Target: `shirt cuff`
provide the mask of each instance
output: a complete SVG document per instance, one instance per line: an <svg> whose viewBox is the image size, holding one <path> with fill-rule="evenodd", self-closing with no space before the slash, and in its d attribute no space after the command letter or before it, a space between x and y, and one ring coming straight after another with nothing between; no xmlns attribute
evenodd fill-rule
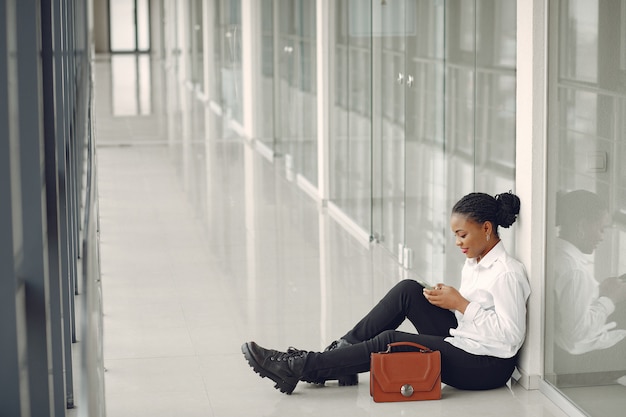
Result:
<svg viewBox="0 0 626 417"><path fill-rule="evenodd" d="M480 305L476 302L470 302L467 306L463 315L462 321L473 321L480 308Z"/></svg>

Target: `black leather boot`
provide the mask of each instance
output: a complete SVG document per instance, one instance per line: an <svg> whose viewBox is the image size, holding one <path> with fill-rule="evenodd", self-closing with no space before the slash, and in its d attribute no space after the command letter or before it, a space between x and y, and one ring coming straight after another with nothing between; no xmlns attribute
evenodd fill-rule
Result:
<svg viewBox="0 0 626 417"><path fill-rule="evenodd" d="M254 342L249 342L242 345L241 349L250 366L262 377L267 377L271 379L276 383L275 388L286 394L291 394L302 376L308 352L290 347L287 352L282 352L274 350L269 350L261 347Z"/></svg>
<svg viewBox="0 0 626 417"><path fill-rule="evenodd" d="M358 377L357 373L352 375L347 375L341 376L337 378L339 386L352 386L358 384ZM345 347L353 345L344 339L342 338L332 342L323 352L326 352ZM321 380L317 381L312 382L317 385L324 386L326 380Z"/></svg>

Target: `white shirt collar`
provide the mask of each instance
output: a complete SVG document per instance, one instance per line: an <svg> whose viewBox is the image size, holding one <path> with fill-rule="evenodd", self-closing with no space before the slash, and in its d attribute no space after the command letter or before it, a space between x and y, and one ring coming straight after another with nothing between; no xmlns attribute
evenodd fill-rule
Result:
<svg viewBox="0 0 626 417"><path fill-rule="evenodd" d="M488 268L501 257L506 253L504 246L501 240L477 263L477 258L470 258L465 261L469 266L476 267L481 266L484 268Z"/></svg>

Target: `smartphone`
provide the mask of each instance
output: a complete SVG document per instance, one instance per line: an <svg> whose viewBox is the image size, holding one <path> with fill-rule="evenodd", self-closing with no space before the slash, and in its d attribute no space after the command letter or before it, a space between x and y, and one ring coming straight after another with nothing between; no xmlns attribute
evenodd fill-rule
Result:
<svg viewBox="0 0 626 417"><path fill-rule="evenodd" d="M420 280L416 280L419 284L423 286L425 289L432 290L435 288L429 284L425 282Z"/></svg>

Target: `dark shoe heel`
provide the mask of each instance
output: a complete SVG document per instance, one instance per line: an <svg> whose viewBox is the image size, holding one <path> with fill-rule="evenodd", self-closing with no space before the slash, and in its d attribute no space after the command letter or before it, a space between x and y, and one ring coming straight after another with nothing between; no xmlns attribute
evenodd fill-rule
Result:
<svg viewBox="0 0 626 417"><path fill-rule="evenodd" d="M349 375L343 376L338 378L338 385L341 386L351 386L358 385L359 382L357 373L353 375Z"/></svg>
<svg viewBox="0 0 626 417"><path fill-rule="evenodd" d="M338 386L351 386L358 385L358 377L357 373L352 375L345 375L338 378ZM324 351L325 352L331 351L337 349L339 349L353 345L345 339L341 338L332 342ZM325 384L326 380L321 380L317 381L307 381L318 386L323 387Z"/></svg>

